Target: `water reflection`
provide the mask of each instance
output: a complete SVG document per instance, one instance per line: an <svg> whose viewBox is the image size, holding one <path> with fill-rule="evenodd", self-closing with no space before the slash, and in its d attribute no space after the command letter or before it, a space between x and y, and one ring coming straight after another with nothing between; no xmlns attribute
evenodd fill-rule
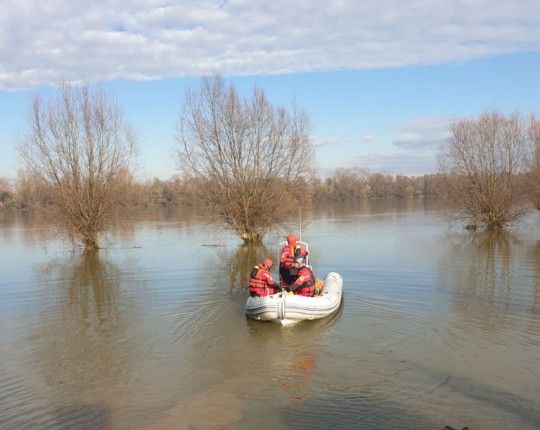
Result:
<svg viewBox="0 0 540 430"><path fill-rule="evenodd" d="M322 202L312 205L306 212L312 218L318 219L322 217L334 219L344 219L361 214L364 216L382 216L392 214L399 214L416 211L421 212L439 210L441 206L440 202L435 199L425 198L414 198L392 199L381 198L383 199L362 199L343 202L324 203Z"/></svg>
<svg viewBox="0 0 540 430"><path fill-rule="evenodd" d="M443 254L440 261L441 268L439 272L442 276L442 284L452 289L452 293L455 299L454 303L457 311L469 312L480 303L489 312L493 306L501 308L517 307L522 306L522 301L513 299L512 286L516 284L517 279L520 275L516 268L517 261L515 253L516 246L520 245L519 240L510 232L500 230L472 233L453 234L446 237L448 242L447 253ZM521 290L514 293L520 295Z"/></svg>
<svg viewBox="0 0 540 430"><path fill-rule="evenodd" d="M202 221L171 211L156 212L135 221L135 237L94 255L67 254L65 249L45 253L40 247L26 245L24 231L36 228L31 219L6 220L0 228L0 249L3 263L0 284L0 395L1 401L0 428L98 428L102 429L239 428L441 428L446 424L495 429L536 429L540 423L538 393L540 330L540 223L527 233L518 230L515 235L449 234L435 214L424 214L423 202L395 204L385 201L362 208L326 208L303 234L309 239L318 276L335 269L345 277L345 300L341 313L329 319L287 327L247 320L244 313L249 270L267 256L277 261L277 247L242 247L234 237L211 235Z"/></svg>
<svg viewBox="0 0 540 430"><path fill-rule="evenodd" d="M109 329L103 325L113 315L115 320L119 321L123 320L123 313L119 302L120 286L122 279L122 274L116 265L102 257L98 251L94 251L72 256L69 260L53 260L41 269L41 281L44 285L56 287L58 296L56 300L61 308L61 314L66 322L69 321L69 325L75 324L82 332L87 331L89 327L93 327L99 333L109 333ZM55 293L49 287L49 293Z"/></svg>
<svg viewBox="0 0 540 430"><path fill-rule="evenodd" d="M210 217L198 208L191 207L171 208L151 207L146 209L139 209L135 211L119 211L115 213L111 222L109 231L103 235L101 246L106 247L119 242L132 241L139 230L150 227L155 231L170 229L172 222L180 229L188 229L195 226L211 228ZM27 245L44 244L56 238L72 240L63 230L62 226L55 226L53 221L47 218L45 213L31 210L14 210L12 211L0 211L0 242L9 242L15 240L20 240Z"/></svg>
<svg viewBox="0 0 540 430"><path fill-rule="evenodd" d="M442 380L446 374L451 382L444 386L444 391L456 398L453 403L462 402L462 398L470 398L470 404L464 403L461 407L474 417L474 410L485 404L497 404L498 414L512 416L512 420L528 420L538 423L539 415L535 409L537 394L535 384L529 379L540 372L537 362L533 359L536 347L540 345L540 319L535 308L538 295L538 283L540 271L540 260L536 245L526 246L518 236L507 231L461 233L445 237L449 244L443 247L439 262L440 287L449 296L451 308L444 325L439 329L437 341L443 344L448 350L445 356L437 349L430 351L431 362L420 363L419 357L415 358L417 370L438 374ZM493 418L493 425L497 425L498 418Z"/></svg>
<svg viewBox="0 0 540 430"><path fill-rule="evenodd" d="M531 316L525 328L525 336L530 344L540 348L540 266L540 241L536 241L528 248L528 261L533 268L532 273L530 277L532 285L532 297L530 301L530 312Z"/></svg>
<svg viewBox="0 0 540 430"><path fill-rule="evenodd" d="M530 261L533 265L534 269L534 273L533 280L534 288L532 304L531 309L531 313L540 316L540 241L537 241L529 247L529 257Z"/></svg>
<svg viewBox="0 0 540 430"><path fill-rule="evenodd" d="M129 298L123 295L123 274L116 265L96 252L89 252L79 256L75 255L66 260L53 260L40 270L41 284L45 286L44 299L48 304L41 315L37 329L32 338L39 341L40 347L32 351L32 363L46 384L51 401L72 405L64 410L52 411L53 415L66 412L66 416L55 416L64 424L58 427L70 428L73 424L68 418L75 408L78 412L77 420L83 419L91 428L103 424L104 414L95 414L96 405L108 405L100 410L107 415L107 423L113 423L112 411L127 398L133 375L137 354L136 329L139 310ZM90 415L81 418L80 414L86 410Z"/></svg>
<svg viewBox="0 0 540 430"><path fill-rule="evenodd" d="M47 217L45 213L37 211L26 210L22 211L19 210L15 211L0 211L0 243L16 240L19 240L26 245L41 245L58 238L64 240L72 245L77 245L73 238L66 232L64 226L59 225ZM121 240L133 240L136 231L133 219L128 213L117 213L114 218L109 231L103 235L101 246L106 247L112 243Z"/></svg>
<svg viewBox="0 0 540 430"><path fill-rule="evenodd" d="M288 396L286 410L294 409L300 404L318 398L320 389L315 382L320 352L324 347L325 337L329 335L329 331L339 319L343 311L343 306L337 312L326 318L292 326L286 329L279 329L279 336L275 337L275 326L268 328L268 324L250 320L248 322L249 332L252 336L263 337L273 334L273 339L267 341L272 343L273 352L280 352L276 355L275 370L276 374L275 378L281 390ZM268 371L268 369L261 369L261 371Z"/></svg>
<svg viewBox="0 0 540 430"><path fill-rule="evenodd" d="M230 428L254 428L261 425L265 428L287 427L287 418L290 412L300 404L315 399L320 393L316 381L318 370L318 357L324 348L326 334L340 315L283 329L277 324L235 319L234 323L225 315L215 324L203 325L197 334L197 344L204 345L205 353L202 357L199 349L192 351L198 361L198 389L191 394L181 396L180 400L166 411L148 428L156 430L197 428L201 429ZM287 405L285 412L277 414L270 406L277 403ZM227 326L222 323L228 321Z"/></svg>
<svg viewBox="0 0 540 430"><path fill-rule="evenodd" d="M265 245L242 245L235 248L229 249L222 247L217 248L214 256L209 257L208 267L217 267L221 275L220 277L208 276L208 283L219 288L225 288L231 291L239 291L247 289L249 282L250 273L253 267L262 262L264 258L271 258L274 264L272 271L275 282L278 278L276 273L279 260L276 259L277 255L277 251L272 253Z"/></svg>
<svg viewBox="0 0 540 430"><path fill-rule="evenodd" d="M535 318L531 310L531 305L538 278L530 275L530 270L537 270L538 262L522 267L524 247L519 239L511 233L503 231L486 231L484 232L458 234L448 237L449 245L444 248L448 251L441 255L440 264L441 287L450 291L454 325L461 330L470 331L481 327L487 339L505 344L510 340L506 336L509 330L520 332L525 337L519 338L529 344L522 322L532 319L531 323L536 326Z"/></svg>
<svg viewBox="0 0 540 430"><path fill-rule="evenodd" d="M195 392L182 395L177 403L169 408L150 428L156 430L175 428L219 428L231 426L237 428L251 428L262 425L266 427L285 427L284 415L272 413L268 406L279 401L292 407L317 396L317 387L313 383L317 373L317 360L322 350L327 332L339 317L339 313L330 318L283 329L275 323L261 323L243 318L245 301L247 294L242 287L246 285L251 267L269 254L269 250L263 246L258 247L240 246L231 249L215 248L208 256L203 266L213 268L201 279L206 291L198 295L198 313L184 310L182 318L178 320L178 331L184 334L178 338L187 352L186 362L198 364L192 370L197 376L198 388ZM223 306L223 296L228 298L227 305ZM188 333L196 333L196 338L191 338Z"/></svg>
<svg viewBox="0 0 540 430"><path fill-rule="evenodd" d="M50 226L43 217L40 217L28 210L22 211L0 211L0 242L20 241L27 245L32 245L44 243L53 237Z"/></svg>
<svg viewBox="0 0 540 430"><path fill-rule="evenodd" d="M216 226L211 223L213 216L203 209L196 207L167 207L153 206L149 208L137 210L131 218L133 225L138 229L145 227L150 227L156 231L167 230L171 228L171 225L175 225L177 229L182 230L192 228L196 226L200 228L204 227L209 229L213 229L217 231Z"/></svg>

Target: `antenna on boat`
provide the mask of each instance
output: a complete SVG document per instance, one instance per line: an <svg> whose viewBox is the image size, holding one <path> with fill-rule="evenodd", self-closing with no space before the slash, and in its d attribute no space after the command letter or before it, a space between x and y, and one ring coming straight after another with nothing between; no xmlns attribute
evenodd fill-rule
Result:
<svg viewBox="0 0 540 430"><path fill-rule="evenodd" d="M299 206L299 237L300 243L302 240L302 217L301 206Z"/></svg>

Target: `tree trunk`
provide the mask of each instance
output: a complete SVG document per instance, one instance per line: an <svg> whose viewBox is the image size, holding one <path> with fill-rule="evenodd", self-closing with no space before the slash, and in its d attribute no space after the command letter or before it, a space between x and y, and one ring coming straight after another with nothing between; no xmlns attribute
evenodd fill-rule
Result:
<svg viewBox="0 0 540 430"><path fill-rule="evenodd" d="M255 232L245 232L241 234L241 237L244 242L244 244L249 245L254 245L262 243L262 239L261 235Z"/></svg>
<svg viewBox="0 0 540 430"><path fill-rule="evenodd" d="M94 251L99 249L98 238L98 234L94 232L90 231L86 231L83 235L82 242L83 240L84 250L87 251Z"/></svg>

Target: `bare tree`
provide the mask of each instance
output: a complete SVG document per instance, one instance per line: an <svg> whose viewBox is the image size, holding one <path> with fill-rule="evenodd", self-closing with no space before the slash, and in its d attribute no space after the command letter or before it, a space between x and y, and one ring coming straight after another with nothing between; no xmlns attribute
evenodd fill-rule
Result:
<svg viewBox="0 0 540 430"><path fill-rule="evenodd" d="M445 174L445 199L453 211L455 217L466 221L473 226L481 225L488 228L501 227L521 217L528 208L521 203L518 188L519 175L526 171L527 128L522 118L516 114L506 116L498 112L482 113L478 118L457 120L450 124L451 136L444 148L441 163L441 169Z"/></svg>
<svg viewBox="0 0 540 430"><path fill-rule="evenodd" d="M14 197L13 188L9 180L5 178L0 177L0 209L13 206L14 202Z"/></svg>
<svg viewBox="0 0 540 430"><path fill-rule="evenodd" d="M368 183L369 188L368 193L369 198L381 198L390 197L392 194L393 180L392 176L384 174L378 173L374 173L369 176Z"/></svg>
<svg viewBox="0 0 540 430"><path fill-rule="evenodd" d="M263 90L255 88L250 97L241 96L235 88L217 75L203 77L198 91L186 91L185 106L180 116L177 140L180 166L186 177L190 177L197 183L200 197L226 226L235 232L247 243L259 242L268 231L287 220L296 210L294 183L311 175L315 166L313 147L308 136L308 116L296 107L289 110L282 107L273 107Z"/></svg>
<svg viewBox="0 0 540 430"><path fill-rule="evenodd" d="M369 173L367 170L358 168L336 168L327 181L327 193L329 198L342 201L352 199L364 198L367 196L369 188L368 183Z"/></svg>
<svg viewBox="0 0 540 430"><path fill-rule="evenodd" d="M401 198L408 197L420 194L417 188L416 178L411 177L404 175L396 175L394 179L393 178L392 194L394 197Z"/></svg>
<svg viewBox="0 0 540 430"><path fill-rule="evenodd" d="M529 137L530 171L528 174L528 181L526 181L526 191L529 195L536 208L540 211L540 119L534 115L531 115L529 125Z"/></svg>
<svg viewBox="0 0 540 430"><path fill-rule="evenodd" d="M50 200L45 204L38 205L54 220L82 243L86 250L99 248L99 235L108 229L114 210L122 201L131 183L135 149L133 133L124 121L122 110L116 102L99 88L91 89L88 85L77 87L61 84L55 97L48 103L43 102L39 94L35 95L29 111L28 121L29 131L27 138L21 141L19 148L26 174Z"/></svg>

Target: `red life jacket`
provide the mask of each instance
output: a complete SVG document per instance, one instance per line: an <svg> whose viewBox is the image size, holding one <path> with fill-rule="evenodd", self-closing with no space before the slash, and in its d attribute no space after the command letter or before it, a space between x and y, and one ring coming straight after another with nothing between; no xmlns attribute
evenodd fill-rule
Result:
<svg viewBox="0 0 540 430"><path fill-rule="evenodd" d="M292 246L288 245L287 245L282 249L281 253L280 264L280 269L283 268L289 268L293 265L295 256L295 252L296 248Z"/></svg>
<svg viewBox="0 0 540 430"><path fill-rule="evenodd" d="M308 275L302 272L307 271L309 275L309 279L303 282L300 286L296 288L295 293L298 295L306 296L310 297L314 295L315 291L315 279L312 271L308 267L304 266L298 271L298 276L304 276Z"/></svg>
<svg viewBox="0 0 540 430"><path fill-rule="evenodd" d="M268 280L268 272L265 267L255 266L252 270L250 274L249 288L249 292L262 297L274 294L277 292L277 289L269 285Z"/></svg>

